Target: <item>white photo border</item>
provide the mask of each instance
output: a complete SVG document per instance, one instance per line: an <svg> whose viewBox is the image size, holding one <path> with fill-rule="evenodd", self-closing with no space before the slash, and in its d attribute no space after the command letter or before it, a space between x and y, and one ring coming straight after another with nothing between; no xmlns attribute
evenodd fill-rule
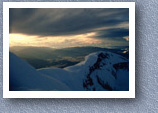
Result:
<svg viewBox="0 0 158 113"><path fill-rule="evenodd" d="M3 2L3 98L135 98L135 2ZM9 8L129 8L129 91L9 91Z"/></svg>

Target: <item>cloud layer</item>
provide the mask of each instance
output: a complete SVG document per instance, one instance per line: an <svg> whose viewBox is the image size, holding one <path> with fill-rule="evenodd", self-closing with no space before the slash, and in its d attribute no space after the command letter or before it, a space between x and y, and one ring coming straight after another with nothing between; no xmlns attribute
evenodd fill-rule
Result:
<svg viewBox="0 0 158 113"><path fill-rule="evenodd" d="M79 35L89 33L94 33L96 34L93 38L104 40L108 40L106 39L117 41L124 41L128 42L124 37L128 37L129 33L129 24L128 26L129 20L129 9L127 8L96 8L98 9L92 8L86 8L82 9L78 8L72 9L74 8L59 8L61 9L55 8L10 8L9 13L9 32L13 34L17 34L34 35L39 37L58 36L67 36L68 39L70 37L68 36Z"/></svg>

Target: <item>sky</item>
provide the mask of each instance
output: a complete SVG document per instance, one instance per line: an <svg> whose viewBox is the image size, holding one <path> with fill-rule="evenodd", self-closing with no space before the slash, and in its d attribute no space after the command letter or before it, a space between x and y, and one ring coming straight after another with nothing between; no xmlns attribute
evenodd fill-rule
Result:
<svg viewBox="0 0 158 113"><path fill-rule="evenodd" d="M129 46L129 8L10 8L9 13L9 43L10 47L17 46L28 46L47 47L56 48L77 47L87 46L104 47L108 48L115 46Z"/></svg>

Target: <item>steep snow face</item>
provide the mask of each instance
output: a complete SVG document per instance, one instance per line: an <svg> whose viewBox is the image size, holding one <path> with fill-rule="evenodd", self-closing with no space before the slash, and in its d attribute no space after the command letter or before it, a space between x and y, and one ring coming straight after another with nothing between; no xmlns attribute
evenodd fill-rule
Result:
<svg viewBox="0 0 158 113"><path fill-rule="evenodd" d="M129 69L128 71L129 66L128 66L129 64L127 59L119 55L114 53L101 51L102 52L99 52L93 53L87 56L86 55L85 61L82 62L74 66L68 67L64 69L71 72L74 72L76 71L82 74L79 75L82 76L83 82L83 88L86 90L95 90L99 91L106 90L129 90Z"/></svg>
<svg viewBox="0 0 158 113"><path fill-rule="evenodd" d="M9 87L11 91L22 90L34 90L32 91L39 90L48 90L46 91L53 90L71 90L68 86L54 78L46 75L44 74L42 74L37 71L26 62L14 55L15 54L9 53Z"/></svg>
<svg viewBox="0 0 158 113"><path fill-rule="evenodd" d="M82 62L73 66L67 67L63 69L53 68L49 68L37 70L40 72L44 74L46 74L64 83L68 86L73 90L79 90L77 91L87 90L91 91L94 90L99 91L124 90L124 91L129 90L129 65L128 67L129 64L127 59L117 54L113 54L115 53L100 51L102 52L98 52L90 54L91 55L86 56L85 61Z"/></svg>
<svg viewBox="0 0 158 113"><path fill-rule="evenodd" d="M114 53L101 51L102 52L99 52L93 53L87 56L86 55L85 61L84 61L73 66L67 67L63 69L57 68L47 68L36 70L32 67L26 62L11 53L9 53L9 86L11 91L20 91L18 90L24 91L31 90L36 91L43 90L47 91L51 90L66 91L86 91L84 90L93 91L128 91L129 89L129 60L119 55Z"/></svg>
<svg viewBox="0 0 158 113"><path fill-rule="evenodd" d="M83 84L83 87L87 90L95 90L99 91L102 90L110 90L108 91L115 90L128 90L129 88L129 82L128 60L121 56L113 53L107 52L100 52L96 54L98 55L97 59L94 64L89 66L89 70L86 74Z"/></svg>

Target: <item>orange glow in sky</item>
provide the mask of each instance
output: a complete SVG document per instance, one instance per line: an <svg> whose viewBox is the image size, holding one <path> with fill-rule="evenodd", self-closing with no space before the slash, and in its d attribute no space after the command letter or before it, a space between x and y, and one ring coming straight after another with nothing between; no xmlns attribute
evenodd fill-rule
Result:
<svg viewBox="0 0 158 113"><path fill-rule="evenodd" d="M38 36L33 36L21 34L9 34L9 43L10 47L15 46L30 46L47 47L58 48L73 47L88 46L92 46L96 44L100 44L101 42L101 40L100 39L92 38L97 35L96 34L95 32L90 32L92 33L87 33L78 35L62 36L44 36L46 37Z"/></svg>

